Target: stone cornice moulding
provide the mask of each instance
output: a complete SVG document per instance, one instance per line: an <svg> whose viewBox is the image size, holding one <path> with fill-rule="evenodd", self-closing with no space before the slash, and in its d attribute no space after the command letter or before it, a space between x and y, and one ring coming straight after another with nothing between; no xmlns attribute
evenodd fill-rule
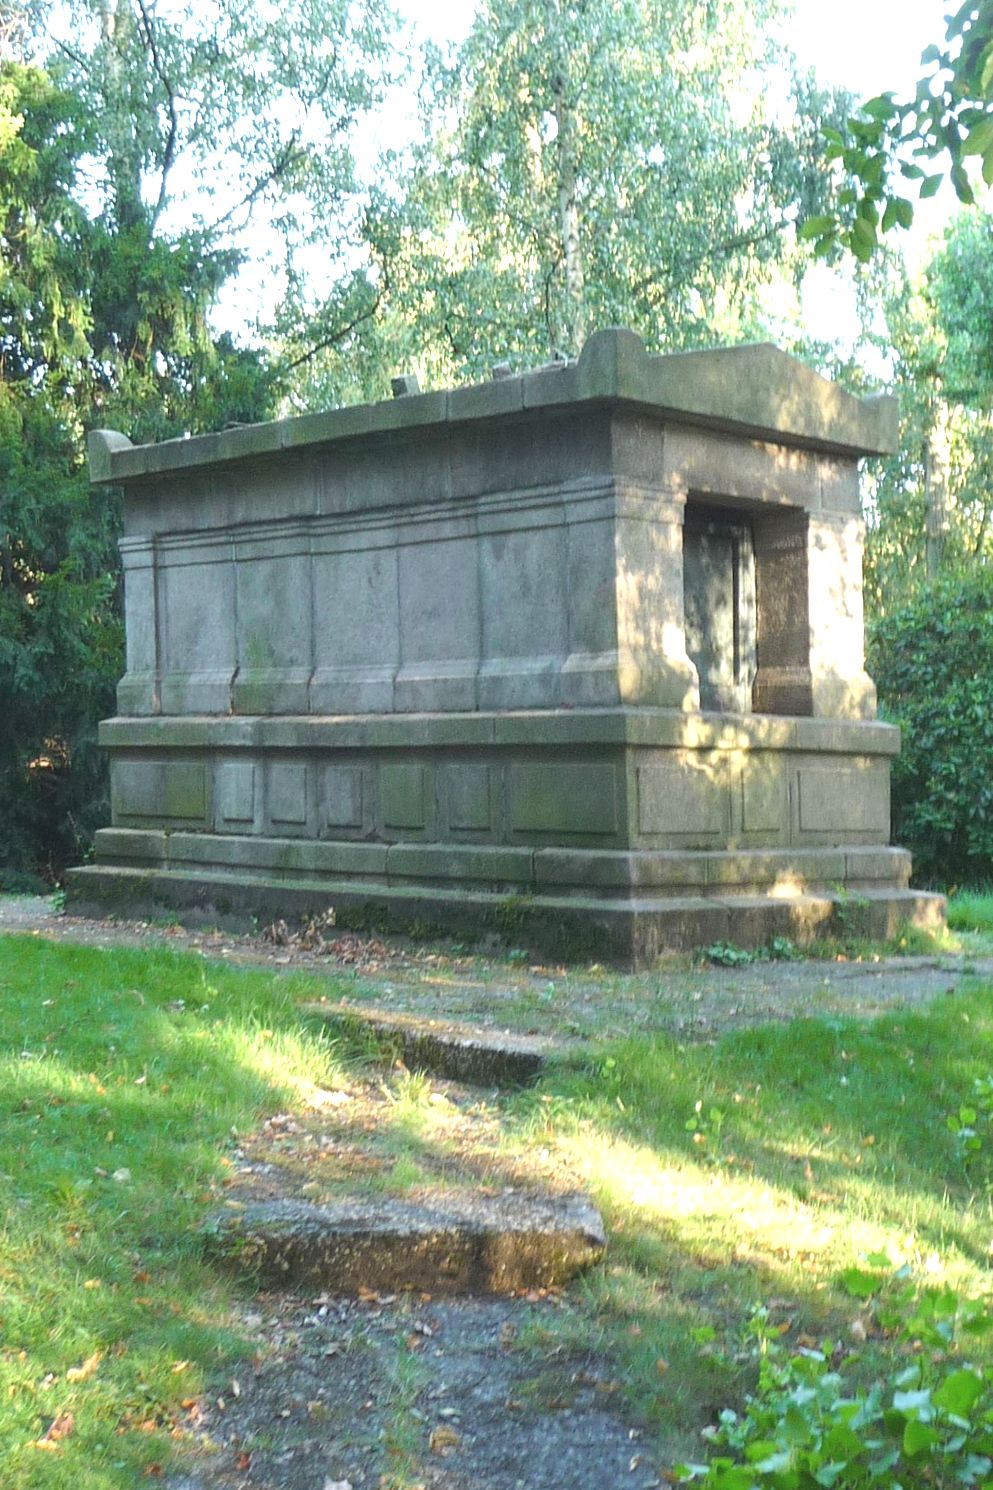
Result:
<svg viewBox="0 0 993 1490"><path fill-rule="evenodd" d="M853 456L892 454L897 447L898 402L889 394L857 398L770 343L659 355L649 354L640 338L632 331L614 327L592 334L575 363L544 368L491 382L344 408L137 447L117 430L93 430L87 435L91 482L125 484L220 464L231 465L284 451L302 455L345 440L354 441L387 434L423 433L446 424L454 425L591 402L647 410L673 422L730 431L779 444Z"/></svg>

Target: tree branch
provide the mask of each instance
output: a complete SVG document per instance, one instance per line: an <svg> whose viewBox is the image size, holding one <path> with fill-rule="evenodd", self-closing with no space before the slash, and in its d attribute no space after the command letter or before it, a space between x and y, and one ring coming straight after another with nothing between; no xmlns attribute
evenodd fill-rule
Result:
<svg viewBox="0 0 993 1490"><path fill-rule="evenodd" d="M49 38L60 51L78 66L85 70L87 66L86 61L82 55L70 46L62 39L49 32Z"/></svg>
<svg viewBox="0 0 993 1490"><path fill-rule="evenodd" d="M242 198L220 217L215 220L206 231L212 234L226 224L240 211L251 206L270 184L279 180L296 158L303 154L297 147L300 132L295 128L286 146L267 172L258 178L253 186Z"/></svg>
<svg viewBox="0 0 993 1490"><path fill-rule="evenodd" d="M309 362L315 356L342 341L359 326L372 318L378 310L388 287L388 278L377 291L373 304L355 316L352 320L320 340L306 351L290 361L286 366L287 372L292 372Z"/></svg>

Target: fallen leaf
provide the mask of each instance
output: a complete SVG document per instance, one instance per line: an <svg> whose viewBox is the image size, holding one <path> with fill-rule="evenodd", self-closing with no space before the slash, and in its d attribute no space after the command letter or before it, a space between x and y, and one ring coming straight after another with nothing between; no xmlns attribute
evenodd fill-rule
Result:
<svg viewBox="0 0 993 1490"><path fill-rule="evenodd" d="M234 1467L239 1470L248 1470L251 1465L251 1454L246 1451L239 1451L234 1458Z"/></svg>
<svg viewBox="0 0 993 1490"><path fill-rule="evenodd" d="M80 1366L71 1368L66 1372L66 1380L72 1382L86 1380L96 1372L101 1359L101 1351L96 1351L83 1361Z"/></svg>
<svg viewBox="0 0 993 1490"><path fill-rule="evenodd" d="M448 1424L443 1423L434 1428L429 1439L429 1447L432 1453L439 1453L449 1448L457 1448L461 1442L461 1436L455 1429Z"/></svg>

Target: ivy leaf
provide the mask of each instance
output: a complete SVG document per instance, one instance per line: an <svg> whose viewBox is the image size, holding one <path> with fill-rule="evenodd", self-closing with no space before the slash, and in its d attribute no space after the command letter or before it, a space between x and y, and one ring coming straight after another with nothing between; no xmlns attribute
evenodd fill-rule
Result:
<svg viewBox="0 0 993 1490"><path fill-rule="evenodd" d="M862 1299L869 1299L878 1292L883 1280L879 1274L852 1267L841 1273L839 1281L841 1285L850 1296Z"/></svg>
<svg viewBox="0 0 993 1490"><path fill-rule="evenodd" d="M971 155L985 155L993 145L993 115L984 115L969 130L962 146L962 154L966 156Z"/></svg>
<svg viewBox="0 0 993 1490"><path fill-rule="evenodd" d="M826 216L816 216L806 219L799 229L798 236L802 241L820 237L827 233L831 232L835 225L835 218Z"/></svg>
<svg viewBox="0 0 993 1490"><path fill-rule="evenodd" d="M983 1380L975 1371L968 1369L961 1369L949 1375L935 1392L933 1400L937 1407L955 1417L966 1418L982 1394L984 1386Z"/></svg>
<svg viewBox="0 0 993 1490"><path fill-rule="evenodd" d="M903 1435L902 1445L904 1454L911 1459L931 1448L937 1440L937 1435L934 1430L918 1419L911 1419L906 1424Z"/></svg>
<svg viewBox="0 0 993 1490"><path fill-rule="evenodd" d="M923 1422L929 1421L933 1414L932 1394L928 1388L914 1391L898 1391L894 1393L893 1406L896 1412L909 1419L913 1419Z"/></svg>
<svg viewBox="0 0 993 1490"><path fill-rule="evenodd" d="M809 1442L812 1435L811 1425L795 1403L791 1403L786 1412L782 1426L783 1436L788 1445L797 1447Z"/></svg>

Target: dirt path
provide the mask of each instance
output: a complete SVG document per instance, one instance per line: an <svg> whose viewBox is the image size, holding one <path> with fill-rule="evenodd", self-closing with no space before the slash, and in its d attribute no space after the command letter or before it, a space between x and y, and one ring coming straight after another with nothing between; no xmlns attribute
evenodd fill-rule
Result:
<svg viewBox="0 0 993 1490"><path fill-rule="evenodd" d="M602 968L581 969L471 956L458 947L424 947L329 931L318 948L288 934L282 945L260 936L235 936L218 931L189 931L176 925L88 920L57 913L48 900L37 897L0 897L0 933L33 934L97 947L158 945L237 965L305 974L321 981L314 995L518 1032L609 1038L638 1030L665 1030L687 1038L709 1039L730 1028L813 1015L873 1017L891 1007L913 1007L956 992L968 979L993 977L993 957L952 954L899 957L869 961L762 961L740 966L695 966L683 957L649 973L621 974Z"/></svg>

